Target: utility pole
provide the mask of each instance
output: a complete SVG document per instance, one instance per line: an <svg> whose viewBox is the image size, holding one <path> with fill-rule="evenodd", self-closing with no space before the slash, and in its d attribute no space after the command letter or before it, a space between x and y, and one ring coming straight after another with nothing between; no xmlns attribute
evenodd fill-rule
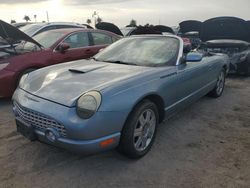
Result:
<svg viewBox="0 0 250 188"><path fill-rule="evenodd" d="M49 22L49 16L48 11L46 11L47 19L48 24Z"/></svg>
<svg viewBox="0 0 250 188"><path fill-rule="evenodd" d="M92 13L92 18L94 18L94 28L96 26L98 14L95 10L93 14Z"/></svg>

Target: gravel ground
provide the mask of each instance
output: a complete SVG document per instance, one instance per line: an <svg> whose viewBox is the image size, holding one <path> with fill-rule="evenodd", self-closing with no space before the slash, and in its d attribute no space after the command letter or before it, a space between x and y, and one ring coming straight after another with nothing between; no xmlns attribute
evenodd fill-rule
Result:
<svg viewBox="0 0 250 188"><path fill-rule="evenodd" d="M224 95L218 99L212 99L208 97L204 97L196 103L169 120L165 122L159 127L156 141L150 153L140 160L130 160L122 156L115 151L108 152L92 156L82 156L70 153L60 149L37 142L29 142L28 140L16 133L14 120L11 109L11 104L10 100L0 100L0 187L96 187L178 187L182 188L215 187L225 187L229 188L240 187L250 187L250 78L231 77L227 81Z"/></svg>

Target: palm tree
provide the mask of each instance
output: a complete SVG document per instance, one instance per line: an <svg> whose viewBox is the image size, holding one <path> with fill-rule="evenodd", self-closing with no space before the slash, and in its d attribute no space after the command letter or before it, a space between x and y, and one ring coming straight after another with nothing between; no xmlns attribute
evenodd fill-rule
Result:
<svg viewBox="0 0 250 188"><path fill-rule="evenodd" d="M90 20L92 19L87 19L86 23L89 25L90 25L92 21Z"/></svg>
<svg viewBox="0 0 250 188"><path fill-rule="evenodd" d="M98 15L97 22L98 23L99 23L103 21L102 18L101 19Z"/></svg>
<svg viewBox="0 0 250 188"><path fill-rule="evenodd" d="M26 22L31 21L29 17L30 16L25 15L23 19L24 19Z"/></svg>
<svg viewBox="0 0 250 188"><path fill-rule="evenodd" d="M133 18L130 22L130 27L136 27L137 25L136 19L135 21Z"/></svg>

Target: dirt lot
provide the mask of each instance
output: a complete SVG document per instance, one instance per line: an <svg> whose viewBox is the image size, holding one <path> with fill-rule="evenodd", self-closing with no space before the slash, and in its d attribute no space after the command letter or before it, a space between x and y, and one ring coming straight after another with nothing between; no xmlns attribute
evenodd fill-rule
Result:
<svg viewBox="0 0 250 188"><path fill-rule="evenodd" d="M220 98L215 100L207 97L203 98L173 118L167 121L160 126L155 144L150 153L142 159L135 161L127 159L114 151L86 157L74 154L37 142L30 142L16 133L15 126L11 109L11 102L8 100L0 100L0 187L99 187L179 187L183 188L210 187L250 187L250 78L236 78L228 79L224 95Z"/></svg>

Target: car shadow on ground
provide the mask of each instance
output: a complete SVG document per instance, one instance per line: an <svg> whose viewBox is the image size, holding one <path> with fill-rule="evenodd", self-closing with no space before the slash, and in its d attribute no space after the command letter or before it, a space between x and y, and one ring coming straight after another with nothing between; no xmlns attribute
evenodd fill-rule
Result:
<svg viewBox="0 0 250 188"><path fill-rule="evenodd" d="M231 79L235 79L246 80L250 77L249 76L236 74L229 74L228 73L227 78Z"/></svg>
<svg viewBox="0 0 250 188"><path fill-rule="evenodd" d="M7 106L11 104L11 98L0 98L0 108Z"/></svg>

